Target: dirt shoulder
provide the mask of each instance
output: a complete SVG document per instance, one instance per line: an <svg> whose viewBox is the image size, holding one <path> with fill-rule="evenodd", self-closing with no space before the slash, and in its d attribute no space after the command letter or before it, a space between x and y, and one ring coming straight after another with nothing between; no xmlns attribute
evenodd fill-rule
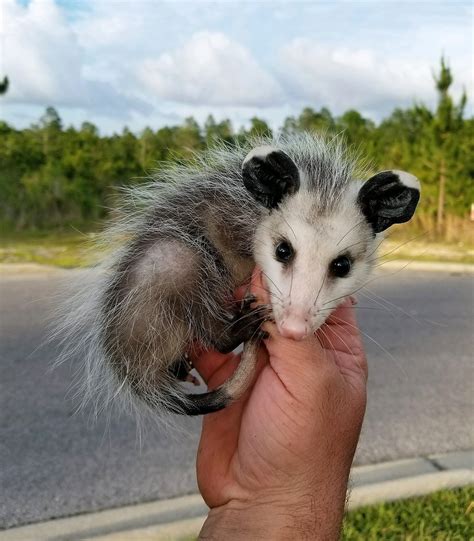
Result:
<svg viewBox="0 0 474 541"><path fill-rule="evenodd" d="M100 259L98 250L94 246L95 233L81 234L77 233L67 234L42 234L33 235L17 235L7 236L0 241L0 264L33 264L64 268L77 268L90 266L96 260ZM462 243L451 243L429 242L421 240L388 239L384 240L379 249L379 256L385 261L402 260L406 261L469 264L474 264L474 245L469 246Z"/></svg>

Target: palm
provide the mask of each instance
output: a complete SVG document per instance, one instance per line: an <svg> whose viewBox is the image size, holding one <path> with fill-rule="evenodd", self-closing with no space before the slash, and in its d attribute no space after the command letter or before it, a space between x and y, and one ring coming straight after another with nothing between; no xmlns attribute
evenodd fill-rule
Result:
<svg viewBox="0 0 474 541"><path fill-rule="evenodd" d="M293 349L308 346L277 338L280 342L269 353L262 345L255 384L245 397L226 409L204 418L197 463L197 473L200 490L207 504L211 507L222 505L233 498L244 497L255 490L269 489L290 471L294 474L294 455L301 449L314 449L313 441L319 429L314 409L314 393L324 392L324 378L339 378L341 394L347 392L347 385L364 388L365 362L352 311L348 304L343 306L334 315L312 341L311 348L317 350L326 361L312 374L308 374L308 366L291 363L284 349L288 345ZM206 352L194 362L211 388L221 384L232 372L239 358L234 355L221 355L215 352ZM305 381L313 376L318 379L317 385L305 385ZM363 371L354 371L354 356ZM310 462L300 459L302 470Z"/></svg>

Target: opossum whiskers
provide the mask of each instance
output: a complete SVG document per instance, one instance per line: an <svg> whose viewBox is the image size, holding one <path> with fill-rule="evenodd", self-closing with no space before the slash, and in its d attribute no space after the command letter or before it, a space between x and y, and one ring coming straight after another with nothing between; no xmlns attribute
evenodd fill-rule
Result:
<svg viewBox="0 0 474 541"><path fill-rule="evenodd" d="M402 247L414 241L426 236L431 231L426 231L413 237L403 242L387 252L384 253L379 255L376 259L368 260L369 262L373 262L379 259L379 258L383 258L395 252L401 248ZM370 257L374 252L371 254L369 254L369 258Z"/></svg>
<svg viewBox="0 0 474 541"><path fill-rule="evenodd" d="M436 325L442 327L446 327L447 325L434 321L423 318L418 318L398 305L379 295L373 291L368 289L361 292L368 300L377 304L383 307L385 302L385 306L397 310L402 315L407 316L418 324L421 325L425 324ZM388 312L390 310L387 308ZM379 299L379 301L376 300Z"/></svg>
<svg viewBox="0 0 474 541"><path fill-rule="evenodd" d="M404 266L392 273L386 274L388 275L383 275L377 276L367 281L361 285L357 288L350 292L335 298L329 300L324 303L323 302L323 306L330 303L352 295L359 291L365 287L369 284L382 278L390 277L395 275L407 268L414 260L409 260Z"/></svg>
<svg viewBox="0 0 474 541"><path fill-rule="evenodd" d="M244 330L257 321L261 320L262 324L266 319L268 314L271 309L271 305L261 304L256 307L255 309L244 314L235 320L231 321L223 330L220 336L224 336L232 327L238 323L246 323L242 326L239 326L239 329ZM249 322L245 322L246 319Z"/></svg>
<svg viewBox="0 0 474 541"><path fill-rule="evenodd" d="M362 224L366 222L366 221L367 220L363 219L357 223L346 232L337 243L336 246L339 246L343 239L347 237L351 232Z"/></svg>
<svg viewBox="0 0 474 541"><path fill-rule="evenodd" d="M290 299L289 306L291 306L292 300L292 291L293 283L294 273L294 269L292 265L291 270L291 275L290 288L289 297Z"/></svg>
<svg viewBox="0 0 474 541"><path fill-rule="evenodd" d="M348 353L353 357L357 357L356 356L353 349L336 330L334 327L336 327L339 329L344 329L344 325L348 323L342 319L337 317L333 317L329 323L324 323L323 327L325 326L328 331L330 330L342 343L346 348Z"/></svg>
<svg viewBox="0 0 474 541"><path fill-rule="evenodd" d="M286 224L292 233L296 241L298 240L296 235L293 229L285 217L283 213L281 216L283 220Z"/></svg>
<svg viewBox="0 0 474 541"><path fill-rule="evenodd" d="M400 361L394 357L392 353L391 353L375 339L367 333L363 331L357 326L350 323L342 319L337 316L332 315L333 318L351 327L355 330L359 332L373 343L392 360L395 364L401 371L406 378L407 374Z"/></svg>
<svg viewBox="0 0 474 541"><path fill-rule="evenodd" d="M324 325L322 325L318 330L323 336L328 343L330 347L331 350L335 352L337 351L333 343L326 332L325 333ZM320 342L324 352L326 359L327 357L327 350L328 348L326 347Z"/></svg>
<svg viewBox="0 0 474 541"><path fill-rule="evenodd" d="M370 259L371 256L377 252L379 248L385 240L387 240L383 235L381 239L378 243L373 251L366 255L367 260L370 264L371 263L378 260L379 258L378 254L377 257L373 259Z"/></svg>
<svg viewBox="0 0 474 541"><path fill-rule="evenodd" d="M315 300L312 307L313 309L315 305L316 305L322 290L326 279L328 274L326 269L326 271L323 278L322 282Z"/></svg>
<svg viewBox="0 0 474 541"><path fill-rule="evenodd" d="M354 243L344 247L345 248L341 248L341 252L344 252L350 248L355 247L353 246L357 246L360 244L365 243L368 241L365 239L363 239ZM387 240L386 239L382 239L382 241L383 243L383 240Z"/></svg>
<svg viewBox="0 0 474 541"><path fill-rule="evenodd" d="M263 276L272 283L281 295L283 295L283 293L281 290L274 281L269 276L269 275L262 270L261 271ZM271 292L267 289L265 290L269 293ZM280 300L283 300L281 297Z"/></svg>
<svg viewBox="0 0 474 541"><path fill-rule="evenodd" d="M344 345L347 349L349 354L356 360L359 368L361 368L361 366L357 359L357 355L355 355L353 349L347 343L343 338L340 333L338 333L334 327L335 326L343 330L344 326L348 324L348 322L336 316L332 316L332 321L326 326L331 328L331 330L336 336Z"/></svg>

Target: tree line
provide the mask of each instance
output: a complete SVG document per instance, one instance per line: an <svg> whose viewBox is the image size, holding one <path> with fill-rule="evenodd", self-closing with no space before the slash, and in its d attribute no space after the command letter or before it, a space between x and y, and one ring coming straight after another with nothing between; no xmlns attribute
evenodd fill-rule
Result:
<svg viewBox="0 0 474 541"><path fill-rule="evenodd" d="M271 134L272 130L264 120L256 117L251 119L249 128L236 130L229 120L217 121L210 115L202 126L190 116L180 125L163 127L156 130L147 127L138 135L126 128L119 134L102 136L92 123L84 122L80 128L64 127L60 116L53 107L48 107L37 123L26 129L18 130L0 120L0 198L1 226L17 230L80 227L94 227L107 215L110 201L118 187L142 182L165 161L184 161L218 140L224 140L231 144L256 134ZM474 118L465 118L466 95L456 104L449 93L453 78L449 67L443 58L434 82L438 93L438 104L433 111L419 102L407 108L397 108L378 124L353 109L335 117L327 108L316 109L306 106L298 116L286 118L280 130L283 134L303 130L325 131L328 135L343 133L348 143L366 157L374 170L393 168L406 170L421 178L423 194L420 213L429 219L439 234L443 234L447 215L467 217L474 198Z"/></svg>

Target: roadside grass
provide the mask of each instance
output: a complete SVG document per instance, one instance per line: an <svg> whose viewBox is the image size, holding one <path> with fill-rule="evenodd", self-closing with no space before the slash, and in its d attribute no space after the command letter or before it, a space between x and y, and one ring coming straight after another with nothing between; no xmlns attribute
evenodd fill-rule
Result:
<svg viewBox="0 0 474 541"><path fill-rule="evenodd" d="M75 231L65 232L2 232L0 236L0 263L35 263L66 268L85 267L89 266L99 259L100 255L92 242L98 233L92 232L79 233ZM423 240L423 236L407 236L397 233L384 240L379 249L379 254L383 260L436 261L474 264L474 244L465 242L451 243L446 243Z"/></svg>
<svg viewBox="0 0 474 541"><path fill-rule="evenodd" d="M97 257L91 245L96 233L82 233L74 232L12 232L2 233L0 241L0 263L34 263L61 267L66 268L86 267L91 265Z"/></svg>
<svg viewBox="0 0 474 541"><path fill-rule="evenodd" d="M421 497L364 507L352 511L347 514L344 521L342 541L426 541L430 540L443 541L472 541L474 537L474 485L454 490L444 490Z"/></svg>
<svg viewBox="0 0 474 541"><path fill-rule="evenodd" d="M341 541L474 541L474 485L458 489L439 491L426 496L362 507L347 513L344 519ZM194 537L180 538L180 541L194 541L198 538Z"/></svg>
<svg viewBox="0 0 474 541"><path fill-rule="evenodd" d="M423 241L422 237L401 237L394 235L384 240L379 249L379 255L382 260L396 260L439 262L461 263L474 264L474 245L461 242L453 243L429 241Z"/></svg>

